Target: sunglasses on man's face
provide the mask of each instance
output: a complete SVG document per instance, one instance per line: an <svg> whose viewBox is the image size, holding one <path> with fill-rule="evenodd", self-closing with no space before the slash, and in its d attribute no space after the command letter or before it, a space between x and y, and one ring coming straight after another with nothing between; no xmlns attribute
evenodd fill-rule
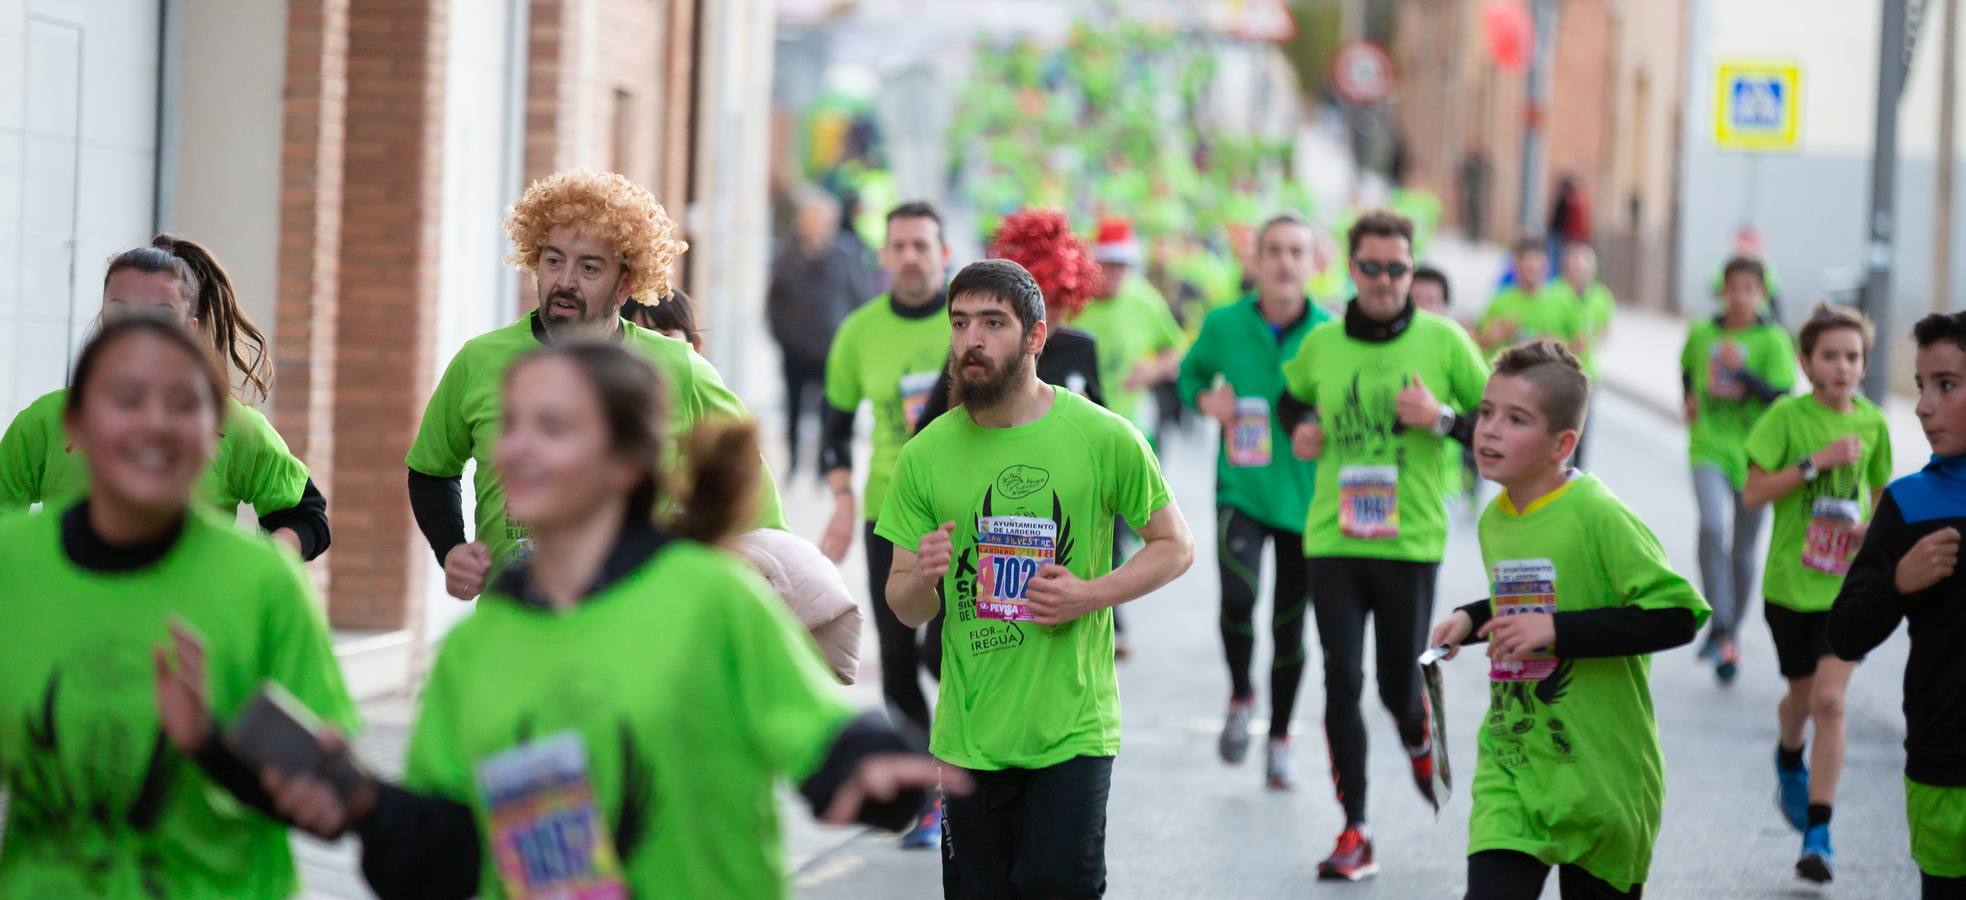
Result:
<svg viewBox="0 0 1966 900"><path fill-rule="evenodd" d="M1358 260L1353 263L1360 273L1368 278L1379 278L1382 274L1396 280L1412 271L1413 267L1406 263L1400 262L1382 262L1374 260Z"/></svg>

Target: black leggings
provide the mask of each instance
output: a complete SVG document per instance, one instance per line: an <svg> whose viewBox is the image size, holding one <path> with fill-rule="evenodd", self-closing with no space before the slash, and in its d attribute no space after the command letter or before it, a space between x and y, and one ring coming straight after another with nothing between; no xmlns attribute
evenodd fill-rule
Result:
<svg viewBox="0 0 1966 900"><path fill-rule="evenodd" d="M1106 887L1105 844L1107 806L1111 782L1113 757L1077 757L1046 768L969 772L975 787L968 797L947 796L944 802L943 863L944 897L950 900L1076 900L1103 897Z"/></svg>
<svg viewBox="0 0 1966 900"><path fill-rule="evenodd" d="M1254 620L1264 542L1272 542L1276 568L1271 625L1272 641L1270 737L1287 737L1305 665L1304 623L1308 599L1307 568L1301 534L1265 525L1232 507L1222 506L1217 509L1217 552L1221 591L1220 627L1235 699L1246 700L1255 696L1251 673L1256 638Z"/></svg>
<svg viewBox="0 0 1966 900"><path fill-rule="evenodd" d="M942 619L940 611L928 627L925 641L916 629L903 624L886 601L885 587L892 565L894 544L874 533L874 523L867 522L864 529L870 600L878 635L883 694L891 717L917 731L925 739L931 724L929 707L917 673L918 667L939 678L941 655L940 635Z"/></svg>
<svg viewBox="0 0 1966 900"><path fill-rule="evenodd" d="M1921 872L1921 900L1966 900L1966 877L1941 877Z"/></svg>
<svg viewBox="0 0 1966 900"><path fill-rule="evenodd" d="M1471 854L1468 858L1468 888L1464 900L1535 900L1542 895L1543 887L1551 867L1532 856L1517 851L1489 850ZM1636 900L1642 896L1643 884L1636 884L1628 891L1620 891L1575 865L1557 865L1560 897L1564 900Z"/></svg>
<svg viewBox="0 0 1966 900"><path fill-rule="evenodd" d="M1349 825L1366 822L1367 738L1360 705L1364 682L1363 663L1366 619L1373 615L1379 697L1395 718L1401 739L1410 750L1426 744L1429 729L1418 674L1417 656L1423 651L1429 628L1438 563L1333 557L1308 560L1311 583L1318 586L1311 599L1324 659L1326 696L1325 729L1333 764L1334 782Z"/></svg>
<svg viewBox="0 0 1966 900"><path fill-rule="evenodd" d="M824 360L814 362L787 354L782 357L782 366L786 395L786 431L788 458L784 475L788 478L798 469L801 423L808 411L820 418L822 430L826 406L823 396L825 372Z"/></svg>

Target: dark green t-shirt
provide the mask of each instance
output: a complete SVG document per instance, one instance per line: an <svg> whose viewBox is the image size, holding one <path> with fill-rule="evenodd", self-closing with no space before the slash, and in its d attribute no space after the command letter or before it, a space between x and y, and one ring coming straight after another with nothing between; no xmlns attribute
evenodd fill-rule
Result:
<svg viewBox="0 0 1966 900"><path fill-rule="evenodd" d="M310 474L261 412L235 399L227 398L225 419L214 457L199 481L195 496L215 510L231 516L243 502L263 515L297 506ZM38 502L51 509L68 506L89 492L87 460L69 444L63 420L68 391L61 389L42 396L21 412L0 439L0 512L23 510Z"/></svg>
<svg viewBox="0 0 1966 900"><path fill-rule="evenodd" d="M1115 516L1137 529L1171 499L1157 463L1139 432L1122 418L1067 390L1052 389L1052 408L1035 422L1008 428L979 427L961 406L935 419L904 447L875 532L911 553L939 525L952 521L954 560L942 587L946 613L940 695L930 751L943 760L970 769L1044 768L1078 756L1115 756L1120 746L1120 708L1113 654L1113 614L1109 608L1054 627L1029 622L1023 587L1044 563L1052 561L1088 581L1110 571Z"/></svg>
<svg viewBox="0 0 1966 900"><path fill-rule="evenodd" d="M1769 408L1770 403L1756 398L1742 380L1722 369L1717 358L1723 346L1731 344L1741 348L1743 370L1784 393L1795 386L1797 374L1796 352L1788 334L1779 324L1764 321L1738 331L1724 329L1714 320L1703 320L1692 325L1680 361L1683 377L1689 381L1697 404L1696 419L1689 428L1688 449L1691 466L1712 465L1724 471L1737 491L1745 486L1747 470L1746 440L1757 419Z"/></svg>
<svg viewBox="0 0 1966 900"><path fill-rule="evenodd" d="M509 325L468 341L451 360L431 397L406 461L408 467L423 474L447 478L461 476L467 463L475 460L476 540L487 544L496 565L511 560L528 538L526 527L504 516L504 496L492 460L500 423L504 373L520 356L541 346L533 331L534 311ZM619 325L624 344L651 361L669 388L669 428L674 436L684 435L698 422L715 417L749 417L742 403L724 384L714 368L685 343L623 320ZM787 528L773 478L760 478L759 526Z"/></svg>
<svg viewBox="0 0 1966 900"><path fill-rule="evenodd" d="M1282 365L1293 357L1309 331L1332 317L1315 303L1307 303L1305 317L1279 335L1262 315L1254 295L1208 314L1197 338L1183 358L1177 384L1183 403L1193 406L1199 394L1212 389L1215 378L1221 375L1238 396L1236 427L1224 431L1217 457L1216 504L1236 509L1271 527L1295 533L1304 527L1317 471L1317 462L1298 460L1291 451L1290 433L1272 409L1284 388Z"/></svg>
<svg viewBox="0 0 1966 900"><path fill-rule="evenodd" d="M1502 664L1491 665L1490 704L1478 740L1478 760L1471 788L1469 853L1506 849L1531 855L1548 865L1575 864L1622 891L1646 878L1664 804L1664 767L1649 688L1649 656L1564 659L1560 643L1536 680L1501 680ZM1503 492L1484 512L1477 527L1497 618L1513 611L1569 612L1616 606L1691 610L1697 627L1710 613L1697 591L1671 568L1657 539L1641 520L1593 475L1575 474L1566 486L1518 511Z"/></svg>
<svg viewBox="0 0 1966 900"><path fill-rule="evenodd" d="M1811 394L1778 399L1755 424L1746 441L1745 451L1750 462L1771 473L1787 469L1838 439L1854 434L1861 440L1862 456L1856 465L1827 470L1774 502L1774 526L1765 567L1763 590L1767 601L1796 611L1825 613L1831 608L1859 543L1851 529L1870 518L1873 492L1884 488L1890 482L1892 455L1888 426L1879 408L1861 396L1852 397L1853 409L1847 413L1832 412Z"/></svg>
<svg viewBox="0 0 1966 900"><path fill-rule="evenodd" d="M927 315L907 316L897 313L890 295L883 295L859 307L844 320L826 357L825 399L834 409L852 413L864 399L871 403L873 412L872 452L865 483L864 516L869 522L877 518L899 450L913 432L935 384L943 371L952 344L948 316L939 309Z"/></svg>
<svg viewBox="0 0 1966 900"><path fill-rule="evenodd" d="M814 772L852 714L811 640L768 586L735 555L699 544L673 540L635 570L564 613L525 603L492 589L476 611L446 636L422 697L404 775L409 788L454 799L474 809L486 848L479 895L490 899L512 894L500 875L502 848L527 847L535 864L562 845L554 827L555 804L535 795L512 804L495 802L507 788L497 773L502 761L554 744L581 748L580 784L554 799L583 796L610 850L596 867L638 896L789 898L773 787L780 779L803 780Z"/></svg>
<svg viewBox="0 0 1966 900"><path fill-rule="evenodd" d="M1407 328L1387 342L1369 342L1348 336L1343 320L1327 322L1309 333L1283 371L1288 389L1299 400L1316 407L1325 438L1304 533L1307 557L1353 557L1435 562L1442 560L1447 534L1446 494L1442 481L1447 458L1459 456L1459 444L1428 429L1399 427L1396 396L1416 373L1441 404L1469 416L1478 405L1489 372L1473 342L1457 324L1435 314L1416 310Z"/></svg>
<svg viewBox="0 0 1966 900"><path fill-rule="evenodd" d="M60 509L0 520L0 761L10 806L0 853L0 897L286 897L299 892L287 827L243 806L170 745L159 725L152 662L153 649L171 645L167 622L181 618L203 639L210 705L218 722L228 722L265 679L277 682L326 721L351 734L357 719L331 648L327 625L299 563L263 536L240 532L209 511L194 511L163 558L130 572L104 572L81 567L63 550Z"/></svg>

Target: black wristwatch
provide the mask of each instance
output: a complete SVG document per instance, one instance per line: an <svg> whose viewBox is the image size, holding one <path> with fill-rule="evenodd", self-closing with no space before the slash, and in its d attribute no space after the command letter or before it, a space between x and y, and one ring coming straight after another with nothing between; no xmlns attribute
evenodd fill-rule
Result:
<svg viewBox="0 0 1966 900"><path fill-rule="evenodd" d="M1806 457L1797 464L1797 468L1804 482L1813 482L1819 476L1819 471L1812 458Z"/></svg>

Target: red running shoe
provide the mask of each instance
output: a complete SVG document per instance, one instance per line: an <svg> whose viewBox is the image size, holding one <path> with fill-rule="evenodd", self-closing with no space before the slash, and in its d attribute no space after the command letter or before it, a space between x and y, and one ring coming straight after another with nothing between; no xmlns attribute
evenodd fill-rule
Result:
<svg viewBox="0 0 1966 900"><path fill-rule="evenodd" d="M1437 814L1441 808L1434 786L1435 769L1431 751L1431 740L1417 750L1408 747L1409 760L1415 785L1423 797Z"/></svg>
<svg viewBox="0 0 1966 900"><path fill-rule="evenodd" d="M1323 880L1342 880L1355 882L1376 874L1379 868L1375 860L1371 840L1357 827L1347 827L1338 837L1336 847L1332 854L1318 866L1318 877Z"/></svg>

